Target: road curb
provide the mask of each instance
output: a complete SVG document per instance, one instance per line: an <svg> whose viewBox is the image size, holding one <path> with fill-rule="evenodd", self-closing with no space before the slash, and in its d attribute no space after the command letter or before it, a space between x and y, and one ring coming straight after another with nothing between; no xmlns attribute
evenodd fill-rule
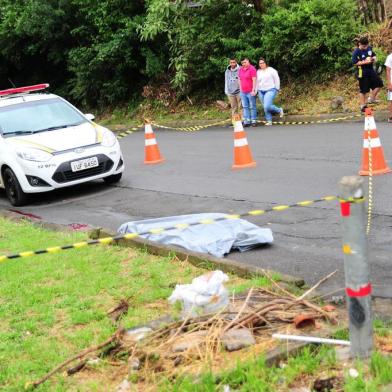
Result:
<svg viewBox="0 0 392 392"><path fill-rule="evenodd" d="M230 258L219 258L203 253L189 251L179 247L163 245L139 237L134 239L125 239L117 240L113 243L120 246L137 248L147 250L149 253L160 256L166 256L174 254L181 260L190 262L194 266L211 269L211 265L225 272L233 273L241 277L246 278L257 276L273 275L278 274L281 281L300 287L305 285L304 279L291 276L291 275L282 274L276 271L263 268L243 263ZM27 220L35 226L54 231L61 231L70 232L75 231L69 226L37 220L24 216L12 211L0 211L0 217L15 221ZM113 237L118 234L107 229L88 227L84 230L90 238L93 239L109 237Z"/></svg>
<svg viewBox="0 0 392 392"><path fill-rule="evenodd" d="M198 267L211 269L211 266L218 268L225 272L233 273L241 277L246 278L254 276L262 276L278 274L281 281L300 287L305 285L304 279L295 277L290 275L282 274L276 271L263 268L243 263L231 258L218 258L208 254L190 251L183 248L173 246L169 246L161 244L145 239L139 237L134 239L121 239L114 242L120 246L129 247L147 250L149 253L160 256L167 256L174 254L182 261L188 261L193 265ZM91 239L110 237L117 235L108 229L93 229L89 235Z"/></svg>
<svg viewBox="0 0 392 392"><path fill-rule="evenodd" d="M72 232L77 231L71 227L67 225L47 222L40 219L36 219L32 218L27 215L24 215L17 212L4 210L0 212L0 217L1 217L17 222L23 220L27 221L34 226L43 228L49 230L55 231ZM86 228L82 230L77 230L80 232L90 232L94 227L86 225Z"/></svg>
<svg viewBox="0 0 392 392"><path fill-rule="evenodd" d="M328 124L332 120L336 118L348 116L355 116L359 114L359 109L358 112L350 112L352 111L342 112L324 113L316 115L298 114L289 114L284 117L284 122L303 122L324 121ZM165 126L174 128L189 127L195 127L200 126L205 127L209 127L212 122L217 121L223 121L226 119L210 119L208 120L197 119L193 120L175 120L167 124L165 119L163 122ZM386 121L389 115L388 109L381 109L374 112L375 118L378 121ZM143 126L139 126L132 127L121 127L114 129L114 132L119 133L132 129L134 131L143 130ZM364 122L364 116L360 116L344 121L348 122ZM227 128L232 126L227 118L228 123L223 127ZM159 129L159 126L154 126L158 129Z"/></svg>

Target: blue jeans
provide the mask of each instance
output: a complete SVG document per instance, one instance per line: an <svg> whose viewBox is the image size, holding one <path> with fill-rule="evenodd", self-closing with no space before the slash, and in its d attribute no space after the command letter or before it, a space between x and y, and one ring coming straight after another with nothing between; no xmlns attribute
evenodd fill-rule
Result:
<svg viewBox="0 0 392 392"><path fill-rule="evenodd" d="M256 96L252 96L251 93L245 93L241 92L240 94L243 110L243 120L244 124L256 123L257 119L256 100Z"/></svg>
<svg viewBox="0 0 392 392"><path fill-rule="evenodd" d="M261 103L263 104L265 116L266 121L272 121L272 116L273 114L277 114L281 112L281 108L276 106L273 102L278 92L278 90L274 88L266 91L258 90L258 96Z"/></svg>

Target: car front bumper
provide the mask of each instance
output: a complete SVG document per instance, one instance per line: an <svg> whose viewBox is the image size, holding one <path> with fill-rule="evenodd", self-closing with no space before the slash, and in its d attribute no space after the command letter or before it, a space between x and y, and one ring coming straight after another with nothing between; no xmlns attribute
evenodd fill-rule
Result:
<svg viewBox="0 0 392 392"><path fill-rule="evenodd" d="M109 148L97 146L86 149L83 153L71 151L56 154L49 162L35 162L18 159L19 163L19 167L16 174L22 188L25 193L37 193L44 192L79 184L93 180L100 179L123 172L124 170L124 165L119 145L116 143L113 147ZM88 168L83 170L73 171L70 163L94 157L98 159L98 166ZM32 178L39 179L36 185L32 185Z"/></svg>

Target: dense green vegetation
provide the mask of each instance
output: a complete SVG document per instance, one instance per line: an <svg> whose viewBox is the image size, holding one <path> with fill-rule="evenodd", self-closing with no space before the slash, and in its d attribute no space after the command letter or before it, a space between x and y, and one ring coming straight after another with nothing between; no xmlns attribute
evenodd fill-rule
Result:
<svg viewBox="0 0 392 392"><path fill-rule="evenodd" d="M296 77L319 69L323 72L332 73L349 69L353 39L363 28L355 0L207 0L192 1L182 0L115 0L100 2L89 0L0 0L0 88L10 87L9 78L17 85L41 82L50 82L53 90L81 104L92 106L109 105L113 106L140 99L144 86L169 86L174 99L197 93L208 95L222 95L222 75L229 56L248 56L254 63L262 54L280 71L283 77Z"/></svg>

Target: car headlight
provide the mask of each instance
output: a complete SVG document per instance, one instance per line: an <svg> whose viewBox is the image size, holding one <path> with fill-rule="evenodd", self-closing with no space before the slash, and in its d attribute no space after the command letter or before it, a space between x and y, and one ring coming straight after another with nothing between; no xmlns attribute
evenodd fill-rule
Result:
<svg viewBox="0 0 392 392"><path fill-rule="evenodd" d="M110 131L106 130L103 134L101 144L106 147L111 147L115 144L117 139L116 138L114 134Z"/></svg>
<svg viewBox="0 0 392 392"><path fill-rule="evenodd" d="M49 153L42 150L37 149L33 148L25 148L23 149L18 149L16 152L17 156L22 159L30 161L40 162L44 162L48 161L52 158L52 154Z"/></svg>

